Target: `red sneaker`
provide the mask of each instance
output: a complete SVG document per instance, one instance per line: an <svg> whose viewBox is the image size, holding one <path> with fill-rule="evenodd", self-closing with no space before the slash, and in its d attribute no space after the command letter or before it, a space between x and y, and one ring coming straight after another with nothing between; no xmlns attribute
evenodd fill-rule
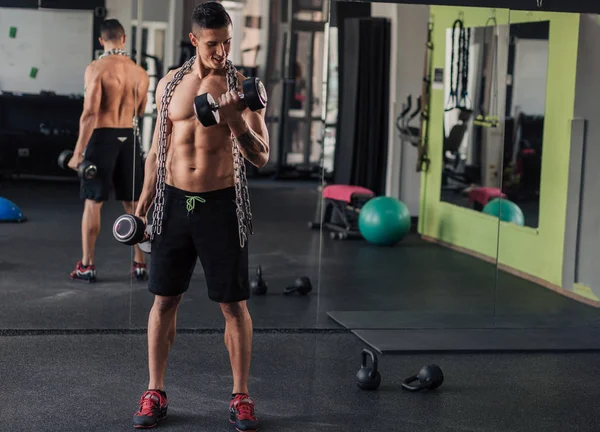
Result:
<svg viewBox="0 0 600 432"><path fill-rule="evenodd" d="M237 431L242 432L254 432L258 431L259 421L255 415L253 400L246 394L238 394L230 401L230 422L235 425Z"/></svg>
<svg viewBox="0 0 600 432"><path fill-rule="evenodd" d="M70 278L74 280L82 280L88 282L96 282L96 277L97 275L96 270L96 266L92 264L93 265L84 266L80 260L76 266L75 270L70 273Z"/></svg>
<svg viewBox="0 0 600 432"><path fill-rule="evenodd" d="M139 263L134 261L133 263L132 270L132 274L136 279L138 281L144 281L148 279L148 275L147 266L145 263Z"/></svg>
<svg viewBox="0 0 600 432"><path fill-rule="evenodd" d="M141 429L155 427L159 421L167 417L168 403L166 393L155 390L147 390L142 396L140 400L140 407L133 417L133 427Z"/></svg>

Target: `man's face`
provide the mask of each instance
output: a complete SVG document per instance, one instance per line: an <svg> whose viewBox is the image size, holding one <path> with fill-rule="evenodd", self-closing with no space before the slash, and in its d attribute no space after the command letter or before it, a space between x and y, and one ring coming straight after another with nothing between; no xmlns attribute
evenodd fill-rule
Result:
<svg viewBox="0 0 600 432"><path fill-rule="evenodd" d="M195 29L190 35L191 42L196 48L196 52L197 56L202 62L205 67L213 69L221 69L225 67L226 61L230 51L232 32L231 26L219 29Z"/></svg>

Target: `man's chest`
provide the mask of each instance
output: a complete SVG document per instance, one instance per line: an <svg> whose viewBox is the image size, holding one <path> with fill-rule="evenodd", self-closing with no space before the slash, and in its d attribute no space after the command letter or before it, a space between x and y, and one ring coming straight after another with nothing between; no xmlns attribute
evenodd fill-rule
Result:
<svg viewBox="0 0 600 432"><path fill-rule="evenodd" d="M169 106L169 115L172 121L188 119L195 116L194 107L194 97L208 92L216 102L224 93L228 92L225 77L219 77L200 80L198 79L188 79L184 78L174 91Z"/></svg>

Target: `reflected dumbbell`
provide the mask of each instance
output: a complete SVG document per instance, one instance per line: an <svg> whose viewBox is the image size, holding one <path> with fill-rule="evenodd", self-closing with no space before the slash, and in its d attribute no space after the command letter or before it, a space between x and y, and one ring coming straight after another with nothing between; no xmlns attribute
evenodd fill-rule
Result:
<svg viewBox="0 0 600 432"><path fill-rule="evenodd" d="M97 174L97 169L96 165L84 159L77 169L77 172L80 178L90 180L95 178ZM58 158L58 164L60 168L65 169L69 169L68 165L70 161L74 154L74 152L70 150L66 150L61 152Z"/></svg>
<svg viewBox="0 0 600 432"><path fill-rule="evenodd" d="M118 242L127 245L132 246L137 244L143 252L150 254L151 252L151 245L150 241L151 225L146 226L143 220L131 214L125 214L116 219L115 223L113 225L113 235Z"/></svg>
<svg viewBox="0 0 600 432"><path fill-rule="evenodd" d="M267 94L263 83L258 77L245 79L242 83L242 93L238 93L239 98L244 101L247 107L252 111L257 111L266 107L267 99ZM209 93L205 93L194 98L194 110L197 117L204 127L208 127L213 126L219 123L220 117L218 112L219 106L214 99Z"/></svg>

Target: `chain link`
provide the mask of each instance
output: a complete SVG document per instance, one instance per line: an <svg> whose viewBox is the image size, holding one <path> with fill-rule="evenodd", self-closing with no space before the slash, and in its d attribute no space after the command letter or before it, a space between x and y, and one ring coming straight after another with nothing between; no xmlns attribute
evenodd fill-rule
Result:
<svg viewBox="0 0 600 432"><path fill-rule="evenodd" d="M240 242L240 246L243 248L248 239L248 234L253 234L252 215L247 181L245 161L241 153L237 140L233 134L231 136L233 157L236 199L236 211L238 219L238 225ZM227 70L227 78L229 91L238 91L238 86L237 71L230 60L227 60L226 66Z"/></svg>
<svg viewBox="0 0 600 432"><path fill-rule="evenodd" d="M166 176L167 131L168 110L175 88L192 67L197 57L193 55L181 68L174 76L172 81L167 84L161 100L161 108L159 130L157 172L156 193L154 205L151 239L152 241L156 235L162 235L162 225L164 210L164 195Z"/></svg>
<svg viewBox="0 0 600 432"><path fill-rule="evenodd" d="M129 56L127 52L125 50L119 49L110 49L112 50L108 50L104 53L98 57L98 60L111 55L118 55Z"/></svg>

